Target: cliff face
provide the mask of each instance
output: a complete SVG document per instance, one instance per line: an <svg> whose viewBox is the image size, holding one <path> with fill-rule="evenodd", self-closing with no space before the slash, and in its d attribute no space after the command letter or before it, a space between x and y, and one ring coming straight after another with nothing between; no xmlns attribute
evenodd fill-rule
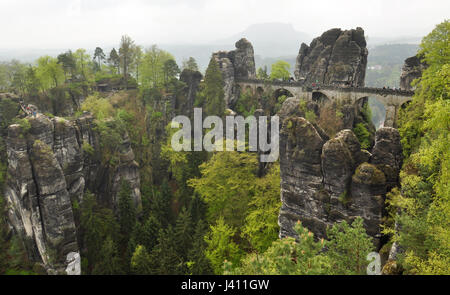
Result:
<svg viewBox="0 0 450 295"><path fill-rule="evenodd" d="M416 56L413 56L406 59L403 66L402 71L400 78L400 88L402 89L409 90L413 90L413 88L411 84L414 80L421 77L422 76L422 72L426 69L427 65L425 63L421 62L420 57Z"/></svg>
<svg viewBox="0 0 450 295"><path fill-rule="evenodd" d="M37 262L42 262L49 272L62 273L66 268L68 262L76 275L79 270L80 259L73 259L75 256L79 258L75 224L72 209L72 201L81 202L86 189L96 192L102 201L114 208L117 202L116 198L121 178L130 182L136 206L140 203L139 178L138 166L126 135L121 143L120 164L115 167L107 167L84 149L89 144L93 149L93 154L99 151L99 137L95 130L92 116L85 114L73 122L57 117L51 119L39 113L36 118L28 118L29 126L12 125L8 127L7 148L8 163L5 193L9 208L8 215L11 226L24 242L31 259Z"/></svg>
<svg viewBox="0 0 450 295"><path fill-rule="evenodd" d="M185 96L184 100L177 101L174 107L177 111L178 114L190 115L193 111L195 99L199 88L199 85L203 77L203 76L200 72L187 69L184 69L180 75L180 81L186 83L186 87L184 90Z"/></svg>
<svg viewBox="0 0 450 295"><path fill-rule="evenodd" d="M362 149L354 133L349 129L342 130L329 140L321 130L296 113L296 108L292 108L293 112L283 105L282 114L283 121L280 137L281 198L282 206L279 217L280 237L295 236L294 225L299 220L319 238L326 236L326 228L334 223L345 220L351 222L358 216L362 216L368 234L375 238L376 244L380 244L380 226L383 213L385 195L397 182L402 159L402 152L399 133L395 128L380 128L376 133L375 144L371 152ZM285 104L292 104L292 101L286 101Z"/></svg>
<svg viewBox="0 0 450 295"><path fill-rule="evenodd" d="M366 42L363 29L359 27L355 29L343 31L340 29L332 29L327 31L320 36L314 39L309 46L302 42L296 61L295 72L296 80L305 79L307 83L312 83L317 81L322 84L342 84L349 83L355 86L364 86L365 73L367 62L368 51L366 47Z"/></svg>
<svg viewBox="0 0 450 295"><path fill-rule="evenodd" d="M223 76L224 84L225 100L228 107L232 107L238 98L238 94L234 84L235 78L238 79L256 78L256 74L253 45L244 38L235 43L236 49L231 51L220 51L212 54L212 58L214 58L218 64Z"/></svg>

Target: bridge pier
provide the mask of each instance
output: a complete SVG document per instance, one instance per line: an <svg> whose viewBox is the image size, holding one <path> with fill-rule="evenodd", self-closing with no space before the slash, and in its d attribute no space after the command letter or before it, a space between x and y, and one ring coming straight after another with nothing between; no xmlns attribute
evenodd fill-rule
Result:
<svg viewBox="0 0 450 295"><path fill-rule="evenodd" d="M385 106L386 109L386 113L384 125L386 127L390 127L397 128L397 122L398 114L400 107L401 106L395 105L389 105Z"/></svg>

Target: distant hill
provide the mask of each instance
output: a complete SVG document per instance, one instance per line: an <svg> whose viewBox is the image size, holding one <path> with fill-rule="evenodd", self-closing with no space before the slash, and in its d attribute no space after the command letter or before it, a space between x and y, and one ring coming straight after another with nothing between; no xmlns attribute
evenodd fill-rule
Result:
<svg viewBox="0 0 450 295"><path fill-rule="evenodd" d="M399 87L400 76L402 67L405 59L416 54L418 49L418 44L388 44L386 45L381 45L369 48L368 63L368 69L367 67L365 82L366 86L381 87L385 86L388 87Z"/></svg>
<svg viewBox="0 0 450 295"><path fill-rule="evenodd" d="M227 38L214 41L213 44L233 44L239 39L244 37L252 43L255 51L255 55L258 55L262 57L272 57L296 55L302 42L308 43L311 41L311 37L307 33L296 31L291 24L279 23L262 23L260 24L255 24L250 26L245 30Z"/></svg>

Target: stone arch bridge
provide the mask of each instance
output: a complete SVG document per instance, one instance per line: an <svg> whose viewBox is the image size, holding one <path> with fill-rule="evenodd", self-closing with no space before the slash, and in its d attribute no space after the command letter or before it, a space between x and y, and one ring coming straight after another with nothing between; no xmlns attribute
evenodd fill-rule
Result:
<svg viewBox="0 0 450 295"><path fill-rule="evenodd" d="M397 123L398 113L402 105L411 100L414 93L413 91L409 91L397 89L372 88L366 87L356 87L334 86L329 85L325 86L313 87L307 85L302 81L294 81L290 82L284 81L267 81L252 79L240 79L235 81L235 83L241 91L249 90L253 93L263 93L269 91L275 91L284 90L288 91L295 97L299 99L314 100L319 97L325 97L331 100L349 100L353 103L357 103L361 99L365 97L374 97L384 105L386 112L384 126L391 127L397 127Z"/></svg>

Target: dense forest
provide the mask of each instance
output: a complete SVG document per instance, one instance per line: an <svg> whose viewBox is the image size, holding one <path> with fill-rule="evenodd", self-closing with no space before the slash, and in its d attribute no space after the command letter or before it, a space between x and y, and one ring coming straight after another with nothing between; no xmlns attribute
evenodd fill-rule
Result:
<svg viewBox="0 0 450 295"><path fill-rule="evenodd" d="M144 49L127 36L123 36L118 47L106 52L99 46L92 57L83 49L63 52L56 57L42 56L31 64L14 61L0 63L0 93L13 93L34 105L46 116L76 120L88 112L94 117L94 129L100 136L100 151L87 144L82 145L84 153L109 167L116 167L121 162L120 147L126 133L139 168L141 204L135 206L130 185L126 180L121 182L116 206L105 203L95 191L86 190L82 200L71 199L81 259L81 274L365 274L368 264L367 255L376 250L371 237L366 233L361 217L350 223L343 221L327 229L327 239L317 239L300 220L295 228L299 238L279 238L278 214L280 209L280 162L271 163L262 169L256 152L175 152L171 145L171 135L176 131L169 126L175 115L192 116L187 101L188 78L198 74L201 78L193 106L202 108L205 115L226 116L229 112L224 101L224 81L218 64L212 58L204 74L199 73L195 59L189 57L180 67L170 53L155 46ZM388 272L398 274L450 274L450 194L449 181L450 157L449 143L450 106L449 102L450 80L450 23L446 21L437 26L421 43L418 53L428 66L421 79L415 80L415 98L400 112L399 125L404 156L399 185L388 194L388 213L383 224L383 232L388 241L381 251L386 251L395 243L402 247L397 260L383 266ZM5 96L0 102L0 274L45 274L46 270L27 255L26 246L10 229L7 218L7 202L3 195L8 159L6 144L9 125L18 124L24 131L30 128L29 119L12 99ZM301 104L299 108L305 108L306 119L319 125L329 134L335 135L340 129L340 111L325 109L328 114L318 117ZM291 76L289 63L278 61L269 69L261 67L257 73L259 79L286 80ZM234 111L243 116L253 114L256 108L254 95L242 92ZM370 147L369 122L373 115L365 109L366 123L361 123L354 130L362 147ZM286 94L266 96L268 115L276 115L286 98Z"/></svg>

